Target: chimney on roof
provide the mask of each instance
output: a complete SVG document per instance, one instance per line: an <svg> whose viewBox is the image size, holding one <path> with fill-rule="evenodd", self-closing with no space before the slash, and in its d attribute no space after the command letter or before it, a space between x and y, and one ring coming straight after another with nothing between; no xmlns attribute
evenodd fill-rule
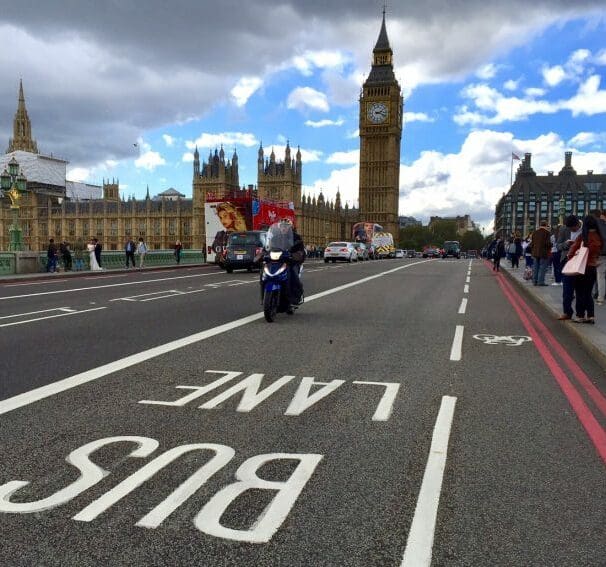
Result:
<svg viewBox="0 0 606 567"><path fill-rule="evenodd" d="M530 169L531 167L531 153L525 153L524 162L524 166L526 169Z"/></svg>
<svg viewBox="0 0 606 567"><path fill-rule="evenodd" d="M552 177L553 175L554 177L554 171L548 171L548 176Z"/></svg>
<svg viewBox="0 0 606 567"><path fill-rule="evenodd" d="M566 153L565 151L565 167L570 167L572 166L571 161L572 157L572 153L571 151L567 151Z"/></svg>
<svg viewBox="0 0 606 567"><path fill-rule="evenodd" d="M587 175L591 175L593 174L593 170L587 170Z"/></svg>

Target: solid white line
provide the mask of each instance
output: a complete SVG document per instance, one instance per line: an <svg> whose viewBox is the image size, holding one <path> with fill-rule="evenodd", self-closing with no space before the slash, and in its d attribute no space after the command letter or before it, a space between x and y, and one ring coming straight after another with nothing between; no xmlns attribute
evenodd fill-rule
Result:
<svg viewBox="0 0 606 567"><path fill-rule="evenodd" d="M465 314L467 305L468 298L462 298L460 307L458 311L458 314Z"/></svg>
<svg viewBox="0 0 606 567"><path fill-rule="evenodd" d="M469 293L469 286L470 285L466 284L464 286L464 293Z"/></svg>
<svg viewBox="0 0 606 567"><path fill-rule="evenodd" d="M31 315L56 311L70 309L68 308L52 308L52 309L33 311L34 312L29 312L16 314L5 316L1 316L0 319L4 319L20 317L24 316Z"/></svg>
<svg viewBox="0 0 606 567"><path fill-rule="evenodd" d="M69 316L98 310L107 309L107 307L99 307L80 311L76 311L57 314L58 315L53 315L20 321L2 324L0 324L0 328L30 323L48 319Z"/></svg>
<svg viewBox="0 0 606 567"><path fill-rule="evenodd" d="M431 566L432 551L438 507L446 462L450 432L457 398L449 396L443 396L438 416L435 423L430 450L417 503L402 562L400 567L427 567Z"/></svg>
<svg viewBox="0 0 606 567"><path fill-rule="evenodd" d="M0 415L33 403L56 394L95 380L167 353L196 343L226 332L263 318L265 314L261 312L179 339L158 346L61 380L12 397L4 400L0 400ZM375 279L431 260L425 260L402 266L371 276L316 294L305 299L307 303L338 292L351 287L364 284Z"/></svg>
<svg viewBox="0 0 606 567"><path fill-rule="evenodd" d="M451 349L450 360L455 361L460 361L462 354L462 343L464 328L465 327L461 325L457 325L456 328Z"/></svg>
<svg viewBox="0 0 606 567"><path fill-rule="evenodd" d="M199 274L171 277L173 278L161 278L131 282L127 282L104 285L70 289L50 291L19 295L0 297L0 300L16 299L53 294L68 293L101 289L124 286L137 285L156 282L169 281L180 279L201 277L217 275L222 275L224 272L211 272L209 273Z"/></svg>
<svg viewBox="0 0 606 567"><path fill-rule="evenodd" d="M46 280L34 282L24 282L9 284L3 284L4 287L11 287L31 285L38 285L51 283L55 283L69 281L71 278L64 278L62 279L50 279Z"/></svg>

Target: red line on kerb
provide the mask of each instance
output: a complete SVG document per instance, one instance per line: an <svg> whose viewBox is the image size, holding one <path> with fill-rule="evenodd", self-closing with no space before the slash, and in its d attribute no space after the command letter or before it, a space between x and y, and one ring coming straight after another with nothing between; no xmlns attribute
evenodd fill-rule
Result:
<svg viewBox="0 0 606 567"><path fill-rule="evenodd" d="M504 282L504 276L496 274L498 284L506 297L518 315L522 323L533 340L535 346L562 390L589 436L602 460L606 465L606 432L601 426L574 386L570 381L562 368L554 358L536 329L535 329L519 305L524 305L526 309L530 309L515 291L508 289ZM557 339L545 328L546 336L550 336L550 340L557 344Z"/></svg>

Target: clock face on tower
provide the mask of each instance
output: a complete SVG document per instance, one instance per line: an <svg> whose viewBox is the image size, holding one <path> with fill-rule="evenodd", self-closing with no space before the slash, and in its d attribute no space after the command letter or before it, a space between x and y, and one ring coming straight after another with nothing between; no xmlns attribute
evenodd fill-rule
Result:
<svg viewBox="0 0 606 567"><path fill-rule="evenodd" d="M386 122L388 117L388 108L386 104L381 102L377 102L373 103L369 103L367 107L367 116L368 120L374 124L380 124Z"/></svg>

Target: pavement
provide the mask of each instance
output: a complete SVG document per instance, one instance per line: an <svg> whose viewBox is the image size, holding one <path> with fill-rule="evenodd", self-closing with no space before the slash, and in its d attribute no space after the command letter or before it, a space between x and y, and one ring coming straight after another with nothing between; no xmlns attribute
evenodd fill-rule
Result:
<svg viewBox="0 0 606 567"><path fill-rule="evenodd" d="M546 280L547 286L534 286L531 280L523 279L524 267L523 263L516 269L511 267L505 259L501 264L501 271L520 288L553 314L554 320L562 314L562 287L552 285L555 281L551 270L547 273ZM595 358L598 363L602 368L606 369L606 304L600 305L595 303L595 325L582 325L569 320L559 322L577 337Z"/></svg>

